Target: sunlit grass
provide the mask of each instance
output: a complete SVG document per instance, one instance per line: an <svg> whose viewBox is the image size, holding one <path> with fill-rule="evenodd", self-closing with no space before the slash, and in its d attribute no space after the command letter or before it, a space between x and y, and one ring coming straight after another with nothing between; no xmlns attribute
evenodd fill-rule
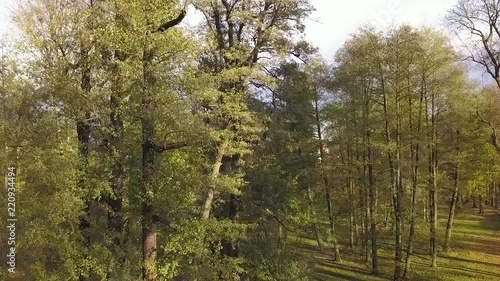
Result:
<svg viewBox="0 0 500 281"><path fill-rule="evenodd" d="M429 229L426 222L420 221L417 230L418 237L415 246L415 255L413 259L410 274L410 280L425 281L439 281L500 280L500 213L485 207L485 214L479 215L477 209L466 209L457 213L452 234L451 250L445 252L441 250L444 239L447 215L445 208L440 209L440 215L438 221L438 237L439 241L438 268L431 268L428 253ZM359 246L352 251L344 246L342 248L342 262L332 262L332 251L328 249L322 253L317 252L317 244L312 233L294 236L290 239L298 252L313 259L311 263L315 268L315 274L314 279L323 281L336 280L370 281L391 280L394 266L393 237L389 229L380 226L380 240L381 248L379 252L381 274L375 277L370 274L370 264L365 262ZM348 230L345 221L341 221L338 226L339 240L345 245L348 241ZM405 242L407 237L405 232Z"/></svg>

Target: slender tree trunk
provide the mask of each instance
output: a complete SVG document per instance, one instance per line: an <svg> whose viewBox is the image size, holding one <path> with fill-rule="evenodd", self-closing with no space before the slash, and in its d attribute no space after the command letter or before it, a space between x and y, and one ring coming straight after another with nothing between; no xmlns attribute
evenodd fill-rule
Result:
<svg viewBox="0 0 500 281"><path fill-rule="evenodd" d="M76 128L77 132L77 136L79 144L79 155L82 159L81 171L83 169L82 176L79 182L80 188L87 189L85 179L87 175L88 158L90 155L90 142L91 126L90 121L91 115L89 111L85 111L81 119L77 121ZM92 89L91 80L91 68L86 64L83 68L82 72L81 83L80 87L81 87L82 92L88 95ZM88 217L84 217L80 221L80 230L84 231L90 227L90 222ZM91 199L86 197L85 202L85 214L88 216L90 215L90 209ZM88 59L86 54L84 60ZM86 53L86 50L81 52ZM87 193L86 191L83 193Z"/></svg>
<svg viewBox="0 0 500 281"><path fill-rule="evenodd" d="M494 204L494 208L498 210L499 209L500 197L500 184L499 184L495 182L494 184L495 196Z"/></svg>
<svg viewBox="0 0 500 281"><path fill-rule="evenodd" d="M492 209L494 207L495 195L495 187L494 183L491 183L489 187L490 194L490 198L489 203L491 204L489 204Z"/></svg>
<svg viewBox="0 0 500 281"><path fill-rule="evenodd" d="M111 132L109 138L109 147L110 159L112 159L110 183L112 194L105 199L110 208L110 212L108 212L108 228L113 236L112 246L111 250L118 261L118 265L114 265L109 271L120 272L123 268L126 258L124 247L123 224L124 226L123 213L123 195L125 186L124 155L123 150L124 128L122 113L121 102L123 95L123 84L122 73L119 64L114 61L110 61L112 80L110 102L110 110ZM125 58L119 51L115 51L115 55L116 59L121 61ZM112 275L112 272L107 273Z"/></svg>
<svg viewBox="0 0 500 281"><path fill-rule="evenodd" d="M411 259L413 254L413 250L416 233L415 228L416 205L418 173L418 166L414 166L412 169L412 184L411 203L410 226L408 242L407 248L407 252L403 277L404 280L408 280L410 278L408 276L411 265ZM418 143L416 146L416 154L418 155ZM416 161L418 164L418 156L416 156Z"/></svg>
<svg viewBox="0 0 500 281"><path fill-rule="evenodd" d="M341 261L341 258L336 236L335 229L335 220L332 208L332 202L331 189L329 181L327 174L323 175L323 180L325 188L325 196L326 200L330 226L330 237L333 244L335 254L334 261ZM314 101L315 109L316 128L317 130L318 142L320 157L320 164L323 168L325 161L326 154L325 152L322 134L321 121L320 116L319 105L319 101L317 96Z"/></svg>
<svg viewBox="0 0 500 281"><path fill-rule="evenodd" d="M388 212L389 217L391 218L390 229L390 233L392 236L395 232L395 220L394 209L395 204L394 202L395 198L394 198L392 193L392 189L391 188L391 193L390 204Z"/></svg>
<svg viewBox="0 0 500 281"><path fill-rule="evenodd" d="M354 209L353 196L352 197L353 191L352 182L349 178L348 182L350 206L349 219L349 246L352 252L353 248L354 250L355 240L355 229Z"/></svg>
<svg viewBox="0 0 500 281"><path fill-rule="evenodd" d="M366 157L365 152L361 157L359 150L360 149L356 149L356 161L363 163L362 167L361 169L361 165L357 166L358 172L363 183L359 185L359 196L360 198L358 207L360 211L360 221L361 235L359 236L361 240L361 255L365 256L365 261L368 262L369 260L368 232L368 225L369 209L367 206L368 200L366 178L367 178Z"/></svg>
<svg viewBox="0 0 500 281"><path fill-rule="evenodd" d="M463 207L463 197L460 191L458 189L457 196L457 200L456 209L461 210Z"/></svg>
<svg viewBox="0 0 500 281"><path fill-rule="evenodd" d="M350 212L350 219L349 217L350 223L350 239L349 246L352 252L354 249L354 247L358 245L358 237L359 233L357 221L356 217L356 213L354 209L353 208Z"/></svg>
<svg viewBox="0 0 500 281"><path fill-rule="evenodd" d="M431 263L431 267L437 267L437 241L436 237L437 235L436 231L437 225L437 181L437 164L436 135L436 131L435 94L431 92L431 115L430 140L429 149L430 153L429 160L429 170L430 178L428 182L429 189L430 215L430 245Z"/></svg>
<svg viewBox="0 0 500 281"><path fill-rule="evenodd" d="M482 195L479 195L479 214L484 214L484 208Z"/></svg>
<svg viewBox="0 0 500 281"><path fill-rule="evenodd" d="M401 177L399 165L400 156L397 148L395 154L396 159L394 161L392 149L389 149L387 153L389 162L390 177L392 196L392 203L394 210L395 221L394 222L396 229L395 246L395 263L393 279L397 281L401 280L402 252L402 239L401 218L399 199L398 192L399 194L399 186L401 181ZM386 145L390 146L392 144L388 113L389 113L387 92L385 85L385 80L383 76L383 68L380 64L382 90L383 98L383 109L384 113ZM396 145L398 148L400 139L399 130L399 126L397 123L396 136ZM396 118L399 123L399 115L400 111L399 106L399 102L396 102L396 111L397 115ZM396 100L398 100L398 96L396 96Z"/></svg>
<svg viewBox="0 0 500 281"><path fill-rule="evenodd" d="M412 172L411 206L410 221L410 227L404 273L403 274L403 280L409 280L408 276L411 265L411 261L416 233L415 234L416 218L417 192L418 190L418 181L420 162L420 144L419 142L420 138L422 121L424 96L426 92L425 81L425 73L422 74L421 85L418 107L418 115L416 133L416 141L412 142L410 146L410 156ZM410 130L413 130L413 118L411 109L412 105L411 97L410 96L409 101L410 114L409 118L410 126Z"/></svg>
<svg viewBox="0 0 500 281"><path fill-rule="evenodd" d="M347 152L348 172L347 183L349 191L350 217L349 216L350 234L350 249L353 250L356 243L357 237L357 225L356 220L355 205L354 186L352 174L352 154L351 147L352 146L348 145Z"/></svg>
<svg viewBox="0 0 500 281"><path fill-rule="evenodd" d="M444 245L444 249L445 251L449 250L453 223L455 213L455 209L457 204L458 191L459 169L459 164L455 162L455 166L454 181L452 195L449 212L446 231L446 235ZM456 152L457 160L458 162L459 150L459 130L456 130Z"/></svg>
<svg viewBox="0 0 500 281"><path fill-rule="evenodd" d="M124 262L123 248L123 227L124 223L123 218L123 212L122 208L123 204L123 196L125 179L125 175L123 165L122 151L123 131L123 123L117 112L118 112L120 105L119 98L115 97L111 97L111 101L113 110L111 121L114 130L113 135L110 139L110 147L113 161L111 173L112 173L110 182L113 194L114 195L107 200L111 210L108 215L108 227L114 237L113 240L113 250L117 256L123 256L123 257L119 257L120 263Z"/></svg>
<svg viewBox="0 0 500 281"><path fill-rule="evenodd" d="M403 260L402 253L403 244L402 240L403 224L403 189L402 185L401 164L401 156L400 149L401 143L400 126L400 122L399 117L397 117L396 134L396 151L395 156L396 168L395 191L395 211L396 239L395 243L396 245L395 249L396 253L395 255L396 265L395 275L397 274L399 275L394 277L397 281L401 279L401 269ZM397 108L398 116L400 111L399 106L399 102L397 102ZM398 95L395 99L399 99Z"/></svg>
<svg viewBox="0 0 500 281"><path fill-rule="evenodd" d="M367 257L366 249L367 247L367 242L366 235L367 237L366 228L366 222L367 224L366 217L366 208L364 208L365 200L364 195L364 191L359 194L361 195L361 199L360 203L361 211L361 250L360 255L364 256L366 261Z"/></svg>
<svg viewBox="0 0 500 281"><path fill-rule="evenodd" d="M314 203L312 195L312 191L309 185L307 188L307 195L309 207L309 213L312 218L312 225L315 235L318 246L318 248L320 252L324 250L325 245L323 240L322 240L318 225L317 226L316 217L316 213L314 209Z"/></svg>
<svg viewBox="0 0 500 281"><path fill-rule="evenodd" d="M354 236L355 240L354 241L354 245L357 246L359 245L359 217L357 209L357 204L354 205L353 215L354 221L353 219L354 227Z"/></svg>
<svg viewBox="0 0 500 281"><path fill-rule="evenodd" d="M428 207L428 197L422 197L423 209L423 219L425 222L429 222Z"/></svg>
<svg viewBox="0 0 500 281"><path fill-rule="evenodd" d="M389 209L387 204L384 204L384 227L387 231L388 227L389 219L389 215L390 211L389 210L390 206L389 204Z"/></svg>
<svg viewBox="0 0 500 281"><path fill-rule="evenodd" d="M379 270L378 255L378 250L377 227L377 223L376 216L377 210L378 190L375 181L373 167L373 158L371 146L371 138L370 133L367 133L368 149L367 156L368 154L368 176L369 180L370 200L370 230L372 246L372 269L371 273L377 276L380 272Z"/></svg>
<svg viewBox="0 0 500 281"><path fill-rule="evenodd" d="M363 88L363 110L362 114L365 145L364 149L366 156L364 164L365 164L365 171L367 174L367 200L368 198L367 206L369 215L370 233L371 248L372 268L371 274L375 275L379 275L378 250L377 225L377 217L378 189L375 182L374 171L374 158L372 146L372 137L371 139L372 129L369 120L371 118L370 105L370 97L368 91L369 85Z"/></svg>
<svg viewBox="0 0 500 281"><path fill-rule="evenodd" d="M484 200L484 205L488 206L489 204L490 206L491 193L492 187L491 189L491 184L488 184L487 189L486 187L486 192Z"/></svg>
<svg viewBox="0 0 500 281"><path fill-rule="evenodd" d="M366 150L363 156L363 176L364 180L363 189L363 208L364 212L363 235L364 256L366 264L370 262L371 252L371 248L369 243L371 236L371 224L370 220L371 216L370 199L370 193L368 179L369 175L368 166L368 158ZM363 136L364 140L366 141L366 136Z"/></svg>
<svg viewBox="0 0 500 281"><path fill-rule="evenodd" d="M79 147L80 166L79 168L81 175L78 185L83 190L84 198L84 214L79 221L79 229L84 239L84 243L86 247L90 247L91 242L91 238L89 230L90 229L91 207L93 199L89 195L89 187L87 182L89 159L91 149L90 148L91 132L92 128L90 123L91 115L90 111L85 111L82 118L77 121L76 128ZM91 81L91 68L86 61L88 55L88 51L82 49L85 63L82 70L81 83L80 88L85 95L89 94L92 88ZM83 273L79 277L80 281L87 280Z"/></svg>
<svg viewBox="0 0 500 281"><path fill-rule="evenodd" d="M370 207L369 192L365 190L365 220L364 227L365 253L365 263L369 263L371 256L371 248L369 244L370 238L370 216L371 218L370 211Z"/></svg>

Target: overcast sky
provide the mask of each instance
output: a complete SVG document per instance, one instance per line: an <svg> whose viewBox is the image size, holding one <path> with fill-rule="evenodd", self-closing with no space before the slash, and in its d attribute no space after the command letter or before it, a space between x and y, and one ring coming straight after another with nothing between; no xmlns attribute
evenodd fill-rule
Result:
<svg viewBox="0 0 500 281"><path fill-rule="evenodd" d="M458 0L311 0L317 11L313 14L312 19L307 21L306 38L319 48L324 57L331 60L337 49L343 44L350 34L354 33L360 26L370 24L380 29L386 28L396 24L407 23L417 26L428 25L440 28L441 21L446 11ZM10 23L9 14L17 0L0 0L0 34L7 35L12 34L13 27Z"/></svg>

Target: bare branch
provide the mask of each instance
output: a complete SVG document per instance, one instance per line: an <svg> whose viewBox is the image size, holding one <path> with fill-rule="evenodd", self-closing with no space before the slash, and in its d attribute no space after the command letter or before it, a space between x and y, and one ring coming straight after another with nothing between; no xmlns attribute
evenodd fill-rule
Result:
<svg viewBox="0 0 500 281"><path fill-rule="evenodd" d="M165 32L169 29L181 23L184 18L186 14L186 10L182 10L178 16L178 17L165 23L158 28L157 31L158 32Z"/></svg>

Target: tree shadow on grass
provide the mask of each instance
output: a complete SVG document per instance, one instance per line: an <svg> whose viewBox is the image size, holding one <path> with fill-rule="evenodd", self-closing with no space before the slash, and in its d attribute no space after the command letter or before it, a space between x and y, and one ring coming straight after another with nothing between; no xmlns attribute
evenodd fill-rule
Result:
<svg viewBox="0 0 500 281"><path fill-rule="evenodd" d="M474 260L457 257L442 256L441 258L448 259L454 261L470 263L475 263L487 266L498 267L500 267L500 264L486 262Z"/></svg>
<svg viewBox="0 0 500 281"><path fill-rule="evenodd" d="M470 275L474 275L479 276L482 278L491 278L491 280L500 280L500 273L496 272L498 273L482 270L477 269L473 269L462 267L458 268L458 267L443 266L442 268L445 269L454 270L452 271L460 272L462 276L473 277Z"/></svg>
<svg viewBox="0 0 500 281"><path fill-rule="evenodd" d="M500 231L500 214L496 213L498 214L490 214L484 215L484 219L480 221L480 226L483 228L495 231Z"/></svg>
<svg viewBox="0 0 500 281"><path fill-rule="evenodd" d="M441 281L450 280L448 274L444 274L441 272L432 272L433 268L427 267L429 271L425 272L421 267L419 271L411 270L409 273L409 279L407 280L416 281ZM463 273L464 272L460 272L456 274L453 274L453 278L454 277L458 280L458 277L466 276L468 277L469 276ZM463 280L464 279L459 279L459 280ZM474 279L469 279L472 280Z"/></svg>
<svg viewBox="0 0 500 281"><path fill-rule="evenodd" d="M334 262L330 260L321 260L318 262L324 266L331 268L336 269L347 271L357 273L357 274L370 275L370 273L369 271L350 266L340 263Z"/></svg>
<svg viewBox="0 0 500 281"><path fill-rule="evenodd" d="M298 240L294 241L290 240L292 241L288 242L288 246L293 250L298 251L301 255L306 256L312 256L317 253L319 253L319 250L317 246L315 246L308 244L303 241ZM299 253L294 253L297 254Z"/></svg>
<svg viewBox="0 0 500 281"><path fill-rule="evenodd" d="M315 280L325 280L323 281L332 280L339 280L360 281L365 281L369 279L361 279L357 277L354 277L337 272L328 271L324 269L318 268L314 271L316 272L316 276Z"/></svg>
<svg viewBox="0 0 500 281"><path fill-rule="evenodd" d="M456 241L456 243L459 247L460 248L465 249L476 252L494 255L500 255L500 241L498 241L487 239L471 238L467 238L459 241ZM495 265L498 266L500 265Z"/></svg>

